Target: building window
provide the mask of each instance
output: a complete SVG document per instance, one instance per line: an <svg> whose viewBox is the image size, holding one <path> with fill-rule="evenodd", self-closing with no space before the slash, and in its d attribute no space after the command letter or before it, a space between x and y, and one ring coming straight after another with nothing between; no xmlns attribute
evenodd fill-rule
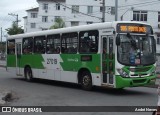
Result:
<svg viewBox="0 0 160 115"><path fill-rule="evenodd" d="M136 21L147 21L147 11L133 11L133 20Z"/></svg>
<svg viewBox="0 0 160 115"><path fill-rule="evenodd" d="M36 28L36 23L31 23L31 28Z"/></svg>
<svg viewBox="0 0 160 115"><path fill-rule="evenodd" d="M160 46L160 36L158 34L157 36L157 44L159 44Z"/></svg>
<svg viewBox="0 0 160 115"><path fill-rule="evenodd" d="M48 22L48 16L42 16L42 22Z"/></svg>
<svg viewBox="0 0 160 115"><path fill-rule="evenodd" d="M55 16L55 19L53 20L57 21L55 20L61 18L60 16Z"/></svg>
<svg viewBox="0 0 160 115"><path fill-rule="evenodd" d="M93 13L93 6L88 6L88 11L87 12L88 14Z"/></svg>
<svg viewBox="0 0 160 115"><path fill-rule="evenodd" d="M37 13L31 13L31 18L37 18Z"/></svg>
<svg viewBox="0 0 160 115"><path fill-rule="evenodd" d="M100 7L100 12L102 12L103 11L103 7L101 5Z"/></svg>
<svg viewBox="0 0 160 115"><path fill-rule="evenodd" d="M103 8L104 7L100 6L100 12L103 12ZM107 8L105 6L105 12Z"/></svg>
<svg viewBox="0 0 160 115"><path fill-rule="evenodd" d="M73 6L72 7L72 13L79 13L79 6L75 5Z"/></svg>
<svg viewBox="0 0 160 115"><path fill-rule="evenodd" d="M72 21L71 24L71 26L78 26L79 24L79 22L77 21Z"/></svg>
<svg viewBox="0 0 160 115"><path fill-rule="evenodd" d="M158 22L160 22L160 12L158 12Z"/></svg>
<svg viewBox="0 0 160 115"><path fill-rule="evenodd" d="M93 22L87 22L87 24L93 24Z"/></svg>
<svg viewBox="0 0 160 115"><path fill-rule="evenodd" d="M115 7L111 7L111 15L115 15Z"/></svg>
<svg viewBox="0 0 160 115"><path fill-rule="evenodd" d="M46 4L43 4L43 10L48 10L48 4L44 3Z"/></svg>
<svg viewBox="0 0 160 115"><path fill-rule="evenodd" d="M56 10L60 10L60 3L57 3L56 6Z"/></svg>

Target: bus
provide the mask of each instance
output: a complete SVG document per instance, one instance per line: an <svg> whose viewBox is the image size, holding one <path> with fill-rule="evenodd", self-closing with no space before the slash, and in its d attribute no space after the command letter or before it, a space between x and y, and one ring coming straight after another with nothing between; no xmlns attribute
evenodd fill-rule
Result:
<svg viewBox="0 0 160 115"><path fill-rule="evenodd" d="M27 81L31 81L35 78L52 80L80 84L84 90L91 90L93 86L107 87L111 88L122 89L126 87L133 87L142 86L155 83L156 75L156 44L154 36L152 27L148 24L140 22L132 21L116 21L110 22L101 23L57 29L34 32L16 35L9 36L7 39L7 71L16 73L15 75L24 77Z"/></svg>

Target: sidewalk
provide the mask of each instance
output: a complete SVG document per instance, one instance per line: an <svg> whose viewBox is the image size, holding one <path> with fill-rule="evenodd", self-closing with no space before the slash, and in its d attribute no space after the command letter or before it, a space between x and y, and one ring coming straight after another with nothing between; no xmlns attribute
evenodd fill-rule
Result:
<svg viewBox="0 0 160 115"><path fill-rule="evenodd" d="M0 67L6 67L6 61L4 60L0 60Z"/></svg>

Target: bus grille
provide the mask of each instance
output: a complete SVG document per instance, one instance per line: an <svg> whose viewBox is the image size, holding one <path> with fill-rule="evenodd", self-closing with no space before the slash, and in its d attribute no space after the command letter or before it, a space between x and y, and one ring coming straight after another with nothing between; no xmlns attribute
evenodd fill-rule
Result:
<svg viewBox="0 0 160 115"><path fill-rule="evenodd" d="M148 67L144 67L146 68L130 68L129 70L132 72L146 72L150 70L152 68Z"/></svg>

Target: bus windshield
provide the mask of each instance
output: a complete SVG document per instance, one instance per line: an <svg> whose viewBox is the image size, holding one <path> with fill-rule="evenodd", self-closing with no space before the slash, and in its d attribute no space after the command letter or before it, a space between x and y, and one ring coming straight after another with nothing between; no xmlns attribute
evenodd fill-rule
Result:
<svg viewBox="0 0 160 115"><path fill-rule="evenodd" d="M122 64L132 66L141 65L145 65L154 64L156 60L156 46L155 41L153 36L139 35L121 34L121 35L119 34L117 38L118 39L120 40L120 44L119 42L117 51L118 55L118 61Z"/></svg>

